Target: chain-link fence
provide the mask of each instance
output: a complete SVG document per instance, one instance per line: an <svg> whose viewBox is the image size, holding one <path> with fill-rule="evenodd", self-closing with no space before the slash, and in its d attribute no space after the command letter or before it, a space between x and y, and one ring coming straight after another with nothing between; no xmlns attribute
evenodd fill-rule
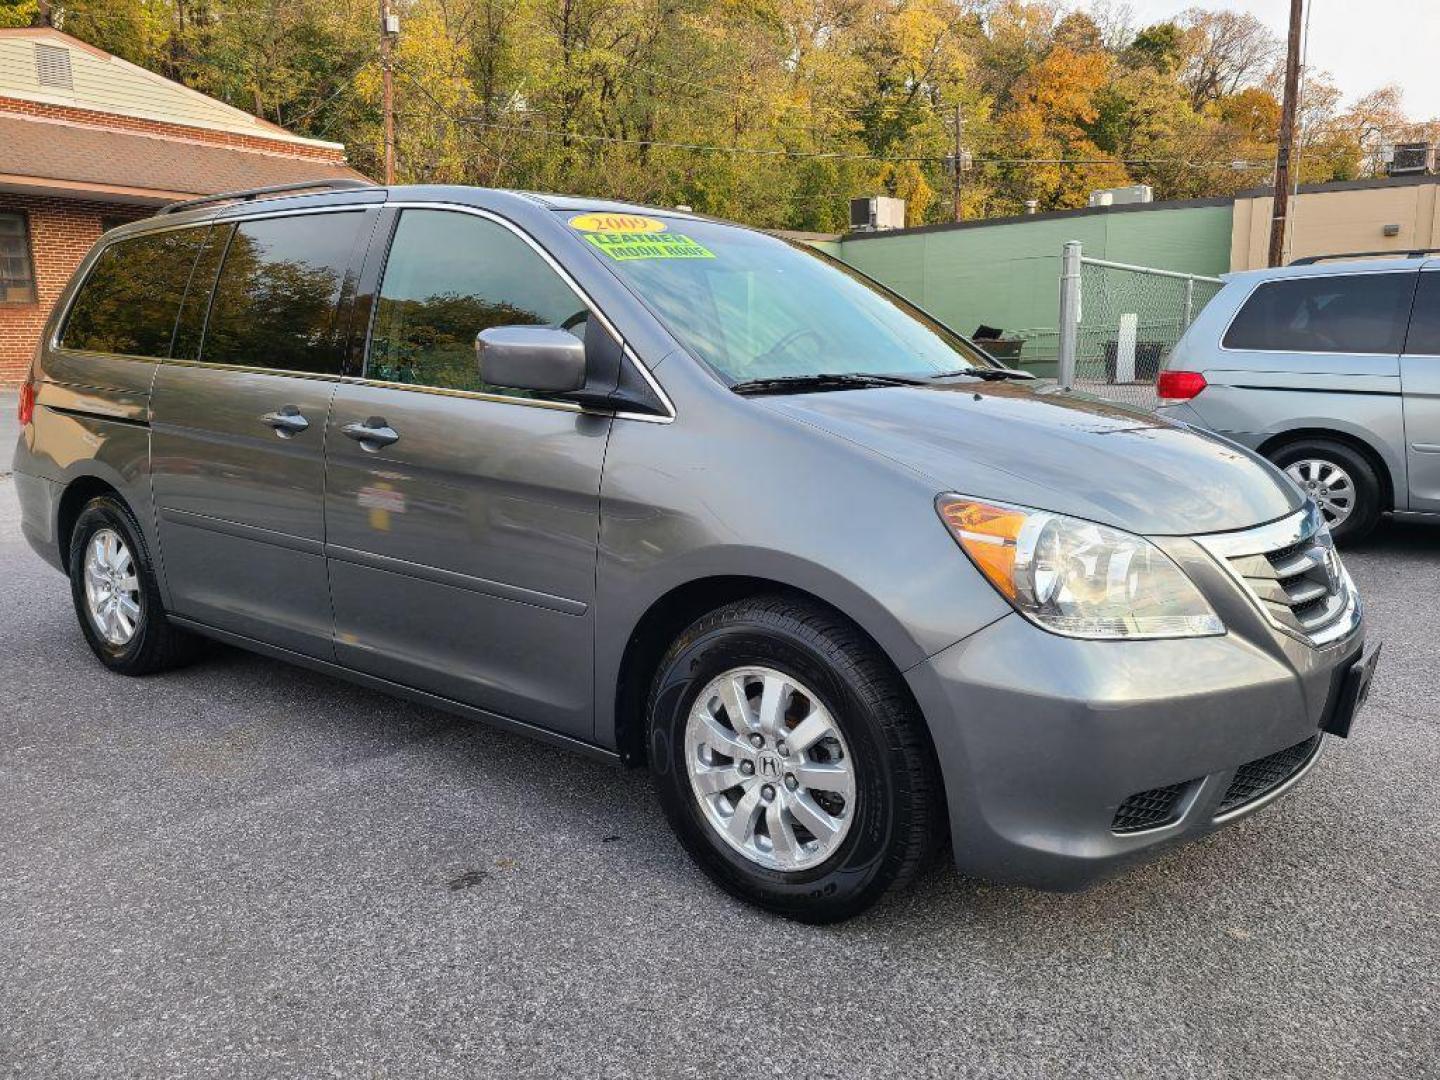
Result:
<svg viewBox="0 0 1440 1080"><path fill-rule="evenodd" d="M1155 378L1174 346L1204 305L1215 296L1222 284L1219 278L1186 274L1083 257L1078 242L1067 243L1062 260L1060 322L1057 347L1060 383L1108 398L1145 408L1155 407Z"/></svg>

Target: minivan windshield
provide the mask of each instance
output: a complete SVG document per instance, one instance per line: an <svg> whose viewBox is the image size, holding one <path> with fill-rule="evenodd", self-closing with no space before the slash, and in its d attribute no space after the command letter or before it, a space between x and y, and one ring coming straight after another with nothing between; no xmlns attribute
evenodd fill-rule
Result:
<svg viewBox="0 0 1440 1080"><path fill-rule="evenodd" d="M837 375L876 375L921 378L995 368L978 351L911 305L881 289L841 263L812 250L759 232L713 222L621 214L570 215L569 224L646 303L681 343L733 383Z"/></svg>

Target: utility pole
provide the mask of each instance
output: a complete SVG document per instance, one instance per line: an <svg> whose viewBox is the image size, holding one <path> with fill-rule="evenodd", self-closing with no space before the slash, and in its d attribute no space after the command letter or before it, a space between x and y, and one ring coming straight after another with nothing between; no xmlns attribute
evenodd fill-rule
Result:
<svg viewBox="0 0 1440 1080"><path fill-rule="evenodd" d="M394 40L398 33L398 17L391 14L389 0L380 0L380 50L382 73L382 89L384 129L384 182L387 186L395 183L395 145L392 58Z"/></svg>
<svg viewBox="0 0 1440 1080"><path fill-rule="evenodd" d="M959 223L963 218L961 195L963 160L962 138L963 134L963 117L960 103L956 103L954 110L955 141L954 145L952 199L953 203L953 220Z"/></svg>
<svg viewBox="0 0 1440 1080"><path fill-rule="evenodd" d="M1304 0L1291 0L1283 104L1277 151L1274 185L1273 210L1268 265L1275 268L1283 263L1291 184L1291 162L1297 115Z"/></svg>

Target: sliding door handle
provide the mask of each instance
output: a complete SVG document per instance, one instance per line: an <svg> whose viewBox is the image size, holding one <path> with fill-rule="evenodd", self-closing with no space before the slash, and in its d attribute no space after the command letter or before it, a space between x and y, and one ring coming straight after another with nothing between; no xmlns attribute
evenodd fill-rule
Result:
<svg viewBox="0 0 1440 1080"><path fill-rule="evenodd" d="M354 422L344 425L341 430L346 436L360 443L362 449L374 452L399 440L399 434L387 424L383 417L371 417L363 422Z"/></svg>
<svg viewBox="0 0 1440 1080"><path fill-rule="evenodd" d="M307 430L310 424L295 405L286 405L275 411L261 416L261 422L274 429L277 435L283 438L290 438Z"/></svg>

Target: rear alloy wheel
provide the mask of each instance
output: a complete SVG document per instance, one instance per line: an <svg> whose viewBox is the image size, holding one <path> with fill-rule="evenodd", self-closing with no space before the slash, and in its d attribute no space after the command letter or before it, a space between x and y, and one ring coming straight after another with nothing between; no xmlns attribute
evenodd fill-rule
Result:
<svg viewBox="0 0 1440 1080"><path fill-rule="evenodd" d="M176 667L195 659L201 649L199 639L171 624L164 613L155 575L141 531L130 509L116 497L108 495L93 498L81 512L71 533L68 560L74 606L84 635L94 654L110 669L128 675L144 675Z"/></svg>
<svg viewBox="0 0 1440 1080"><path fill-rule="evenodd" d="M135 560L128 546L114 529L100 528L90 535L83 564L83 573L86 613L94 629L109 645L123 647L135 636L141 617L141 600Z"/></svg>
<svg viewBox="0 0 1440 1080"><path fill-rule="evenodd" d="M1316 504L1321 511L1337 543L1357 541L1369 533L1378 521L1381 511L1381 488L1374 469L1366 458L1348 445L1323 439L1308 439L1281 446L1268 455Z"/></svg>
<svg viewBox="0 0 1440 1080"><path fill-rule="evenodd" d="M1305 458L1287 465L1285 472L1300 485L1317 504L1332 531L1339 529L1350 516L1355 506L1357 492L1353 479L1341 466L1331 461L1314 458Z"/></svg>
<svg viewBox="0 0 1440 1080"><path fill-rule="evenodd" d="M943 793L925 725L897 672L869 639L840 615L808 600L779 593L738 600L699 619L679 636L659 664L649 703L649 757L661 803L680 840L703 871L728 892L759 906L804 922L829 923L852 917L910 879L946 839Z"/></svg>

